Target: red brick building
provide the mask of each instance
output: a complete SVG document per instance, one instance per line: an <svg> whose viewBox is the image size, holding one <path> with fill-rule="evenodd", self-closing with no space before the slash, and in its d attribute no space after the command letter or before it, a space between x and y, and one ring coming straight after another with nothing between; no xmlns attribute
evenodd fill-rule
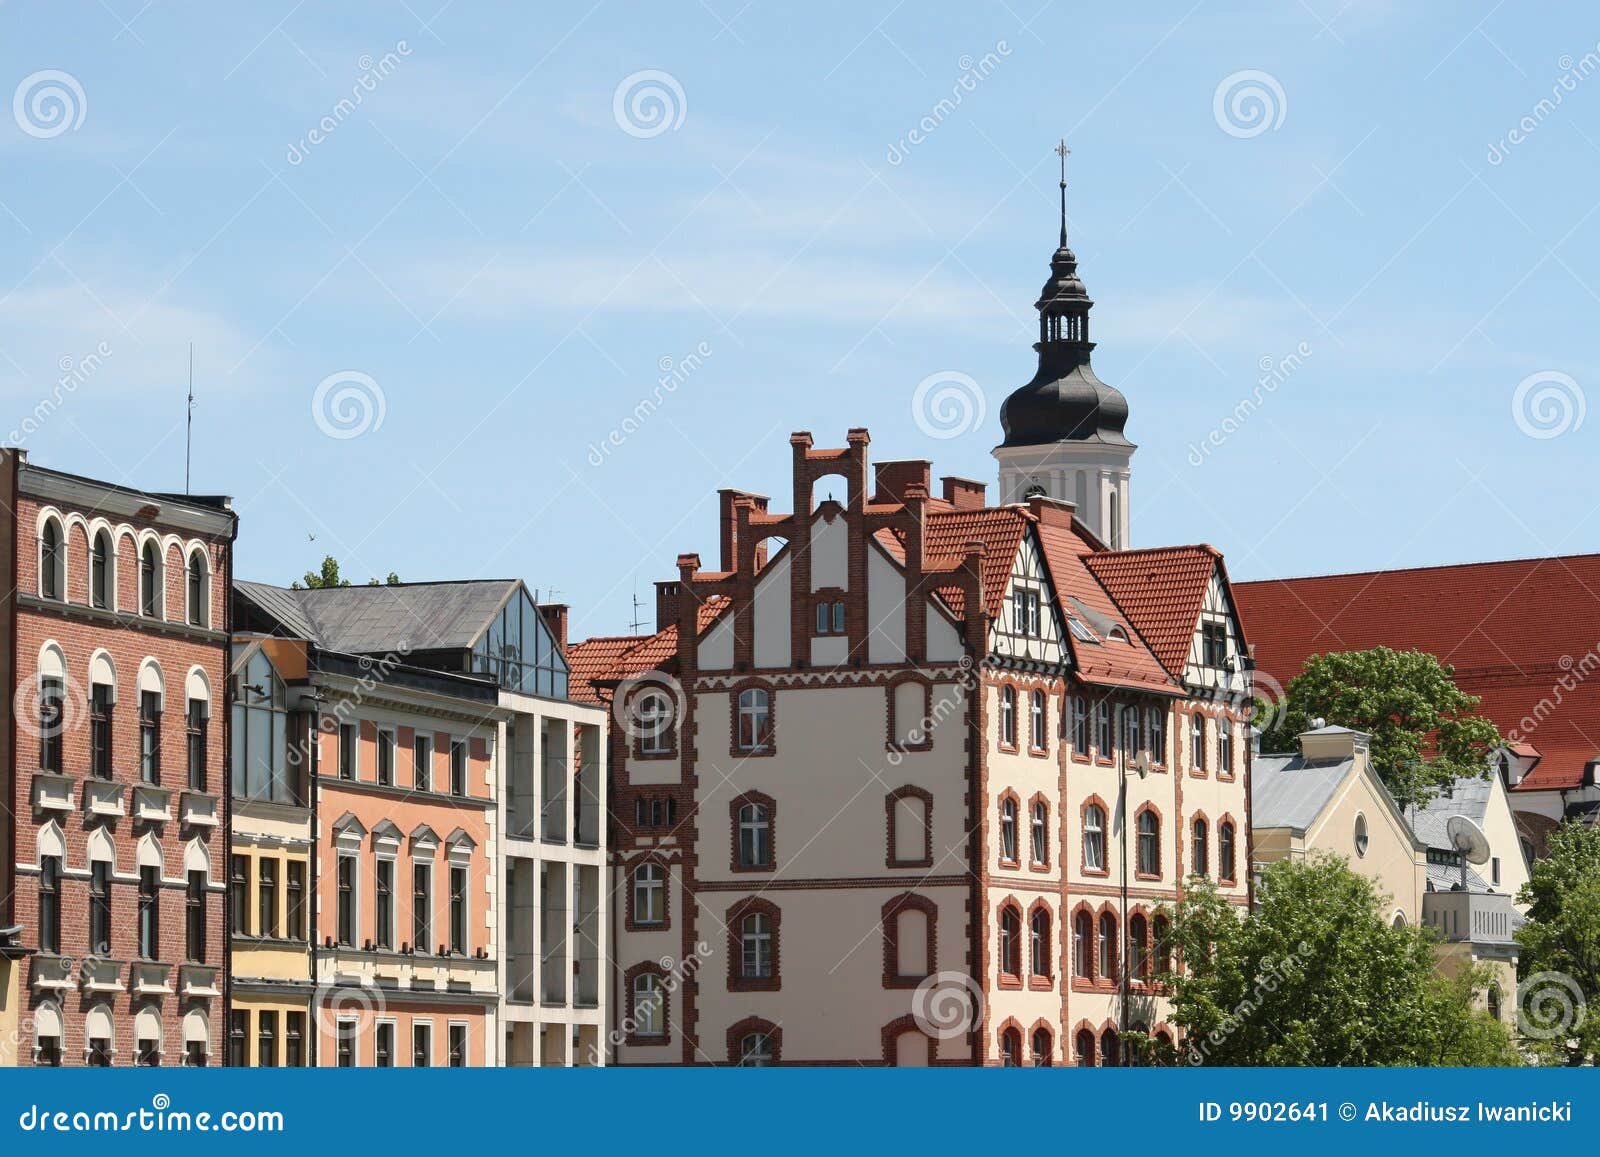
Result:
<svg viewBox="0 0 1600 1157"><path fill-rule="evenodd" d="M237 520L227 498L143 492L31 465L21 450L0 450L0 471L9 517L0 522L0 563L6 570L4 686L14 690L13 709L0 722L8 816L0 843L7 884L1 925L18 925L27 960L21 979L18 1063L48 1065L217 1064L225 978L226 730L229 583Z"/></svg>

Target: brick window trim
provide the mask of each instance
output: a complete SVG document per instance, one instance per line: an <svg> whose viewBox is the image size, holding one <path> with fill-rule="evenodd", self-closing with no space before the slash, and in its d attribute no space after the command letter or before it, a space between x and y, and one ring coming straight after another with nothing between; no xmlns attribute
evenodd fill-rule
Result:
<svg viewBox="0 0 1600 1157"><path fill-rule="evenodd" d="M1020 799L1012 789L1007 788L997 797L995 807L996 855L1000 866L1010 868L1019 868L1021 864L1025 819ZM1013 804L1016 821L1014 825L1015 855L1009 858L1004 854L1003 835L1004 824L1003 819L1004 807L1008 800Z"/></svg>
<svg viewBox="0 0 1600 1157"><path fill-rule="evenodd" d="M729 805L731 842L730 847L730 871L743 874L772 872L776 870L776 803L772 797L761 792L749 790L731 799ZM750 804L756 804L765 808L767 815L767 842L768 862L764 865L741 865L739 852L741 840L740 812L743 807Z"/></svg>
<svg viewBox="0 0 1600 1157"><path fill-rule="evenodd" d="M1157 881L1161 879L1164 865L1162 836L1163 816L1160 808L1152 802L1147 802L1138 808L1134 815L1133 842L1134 875L1136 879L1144 881ZM1147 813L1152 813L1156 818L1157 823L1156 830L1157 872L1153 874L1140 870L1139 846L1141 817Z"/></svg>
<svg viewBox="0 0 1600 1157"><path fill-rule="evenodd" d="M1198 808L1189 818L1183 834L1190 853L1190 860L1194 861L1194 831L1196 822L1204 823L1205 827L1206 863L1202 866L1191 862L1189 866L1190 874L1211 878L1211 862L1214 857L1213 841L1215 836L1214 827L1206 813Z"/></svg>
<svg viewBox="0 0 1600 1157"><path fill-rule="evenodd" d="M1215 856L1217 868L1217 882L1236 885L1238 881L1238 867L1240 848L1240 826L1231 813L1225 812L1218 819L1215 825L1214 837L1216 842ZM1222 876L1222 829L1225 824L1233 829L1233 871L1227 876Z"/></svg>
<svg viewBox="0 0 1600 1157"><path fill-rule="evenodd" d="M996 713L996 742L998 750L1007 753L1018 753L1020 748L1021 729L1022 697L1018 684L1013 680L1006 679L998 681L995 685L997 690ZM1006 739L1002 722L1004 715L1004 697L1008 689L1012 694L1012 739L1009 743Z"/></svg>
<svg viewBox="0 0 1600 1157"><path fill-rule="evenodd" d="M1047 758L1049 753L1051 708L1049 692L1042 688L1036 688L1028 692L1026 699L1026 715L1028 746L1028 754L1033 757ZM1042 696L1044 701L1042 712L1044 732L1044 746L1033 746L1033 699L1035 695ZM1022 706L1019 702L1019 713Z"/></svg>
<svg viewBox="0 0 1600 1157"><path fill-rule="evenodd" d="M1042 792L1037 792L1029 799L1026 814L1028 833L1028 865L1030 871L1047 873L1051 871L1054 858L1052 849L1050 799ZM1033 834L1034 826L1033 815L1036 805L1044 805L1045 813L1044 820L1045 836L1044 859L1039 861L1034 858L1034 845Z"/></svg>
<svg viewBox="0 0 1600 1157"><path fill-rule="evenodd" d="M1239 755L1239 737L1233 729L1233 719L1226 715L1218 715L1216 730L1219 734L1219 744L1221 730L1226 728L1231 736L1230 751L1230 762L1224 767L1219 752L1217 774L1218 781L1233 782L1238 778L1233 766Z"/></svg>
<svg viewBox="0 0 1600 1157"><path fill-rule="evenodd" d="M764 1033L769 1040L773 1065L782 1064L782 1027L759 1016L748 1016L729 1026L726 1033L728 1064L738 1067L742 1058L741 1044L744 1037L753 1033Z"/></svg>
<svg viewBox="0 0 1600 1157"><path fill-rule="evenodd" d="M936 953L938 904L928 897L906 891L885 902L881 910L881 920L883 943L883 970L882 981L884 989L914 989L938 971ZM926 917L926 971L923 975L907 976L899 974L899 915L906 910L922 911Z"/></svg>
<svg viewBox="0 0 1600 1157"><path fill-rule="evenodd" d="M1024 987L1026 944L1028 932L1024 911L1019 901L1013 896L1008 896L996 906L994 919L996 952L995 962L997 987L1001 989L1020 990ZM1016 917L1018 931L1015 945L1017 972L1006 972L1000 929L1008 912Z"/></svg>
<svg viewBox="0 0 1600 1157"><path fill-rule="evenodd" d="M737 759L766 758L776 754L775 737L776 733L778 696L773 686L767 681L757 678L747 678L729 688L730 757ZM767 693L768 713L765 742L761 747L752 749L742 747L740 741L740 699L745 691L760 690Z"/></svg>
<svg viewBox="0 0 1600 1157"><path fill-rule="evenodd" d="M1016 1055L1019 1067L1027 1067L1026 1053L1027 1041L1022 1024L1013 1017L1008 1017L996 1027L994 1036L995 1060L996 1065L1003 1065L1005 1038L1011 1034L1015 1034L1017 1045Z"/></svg>
<svg viewBox="0 0 1600 1157"><path fill-rule="evenodd" d="M906 1014L889 1022L882 1027L880 1034L883 1062L886 1066L895 1067L897 1058L897 1045L900 1038L908 1033L914 1033L926 1039L930 1063L936 1063L938 1054L938 1040L922 1028L913 1015Z"/></svg>
<svg viewBox="0 0 1600 1157"><path fill-rule="evenodd" d="M1111 810L1104 800L1096 794L1092 794L1082 801L1080 808L1080 870L1084 875L1097 878L1109 876L1109 856L1111 833ZM1086 823L1087 813L1090 806L1099 807L1101 815L1101 856L1102 864L1100 868L1090 868L1087 863Z"/></svg>
<svg viewBox="0 0 1600 1157"><path fill-rule="evenodd" d="M1094 762L1093 712L1088 697L1081 690L1068 693L1064 701L1061 741L1071 762L1086 766ZM1075 730L1076 726L1075 710L1078 705L1083 707L1086 744L1084 752L1080 754L1077 749Z"/></svg>
<svg viewBox="0 0 1600 1157"><path fill-rule="evenodd" d="M1097 911L1086 901L1080 901L1071 911L1063 926L1063 934L1066 938L1066 950L1068 954L1067 974L1073 991L1084 992L1094 992L1100 990L1097 974ZM1080 916L1086 916L1088 921L1088 931L1084 941L1084 958L1087 968L1087 975L1080 975L1077 970L1077 929Z"/></svg>
<svg viewBox="0 0 1600 1157"><path fill-rule="evenodd" d="M885 863L887 868L931 868L933 864L933 797L931 792L914 785L905 785L888 792L885 798L886 816L886 852ZM924 806L924 855L916 860L896 860L898 813L898 801L909 798L920 799Z"/></svg>
<svg viewBox="0 0 1600 1157"><path fill-rule="evenodd" d="M645 961L627 969L624 974L624 995L627 1018L625 1043L631 1046L650 1046L667 1044L671 1037L671 990L667 984L664 970L655 961ZM663 982L660 986L661 998L660 1018L663 1030L660 1035L642 1035L635 1031L638 1020L635 998L635 982L640 975L653 975Z"/></svg>
<svg viewBox="0 0 1600 1157"><path fill-rule="evenodd" d="M1050 1043L1049 1052L1049 1060L1052 1067L1056 1062L1056 1033L1050 1021L1044 1018L1038 1018L1028 1031L1025 1038L1026 1060L1025 1064L1031 1066L1035 1064L1035 1051L1032 1045L1037 1034L1042 1030Z"/></svg>
<svg viewBox="0 0 1600 1157"><path fill-rule="evenodd" d="M1126 915L1127 923L1127 942L1129 959L1123 963L1128 970L1129 987L1143 989L1149 986L1155 957L1153 938L1153 913L1144 903L1133 904ZM1142 919L1145 925L1144 958L1141 971L1137 972L1132 971L1134 950L1133 920Z"/></svg>
<svg viewBox="0 0 1600 1157"><path fill-rule="evenodd" d="M1073 1028L1070 1040L1071 1048L1069 1055L1073 1066L1080 1067L1097 1067L1099 1058L1100 1046L1099 1033L1095 1025L1086 1019L1081 1019ZM1084 1034L1088 1035L1090 1043L1086 1066L1080 1059L1079 1043Z"/></svg>
<svg viewBox="0 0 1600 1157"><path fill-rule="evenodd" d="M774 903L762 897L748 897L732 906L727 912L726 921L729 948L727 982L729 992L773 992L781 990L781 911ZM741 976L742 956L742 924L745 918L755 914L767 915L770 924L772 969L770 977L750 978Z"/></svg>
<svg viewBox="0 0 1600 1157"><path fill-rule="evenodd" d="M1054 913L1046 899L1041 897L1029 906L1024 931L1027 942L1028 965L1027 970L1027 987L1034 991L1050 991L1054 989L1056 979L1054 966L1058 958L1054 950L1056 933ZM1046 934L1045 958L1048 971L1042 975L1032 972L1032 933L1034 916L1041 911L1045 914L1047 923Z"/></svg>
<svg viewBox="0 0 1600 1157"><path fill-rule="evenodd" d="M885 713L885 747L887 752L903 753L932 751L933 746L932 728L924 725L931 723L932 709L933 684L930 679L915 673L901 673L888 682L885 687L886 702ZM920 717L916 722L921 738L915 743L902 741L898 738L901 730L897 712L897 691L906 684L920 685L923 690L923 703Z"/></svg>
<svg viewBox="0 0 1600 1157"><path fill-rule="evenodd" d="M670 760L679 758L679 728L682 721L683 707L681 697L674 695L671 687L663 683L648 683L637 684L631 689L629 697L629 710L622 714L631 722L634 718L631 704L648 695L658 695L667 699L672 715L667 736L667 750L660 752L647 752L643 750L644 735L632 735L628 744L628 759L644 762ZM633 729L624 727L624 734Z"/></svg>
<svg viewBox="0 0 1600 1157"><path fill-rule="evenodd" d="M1204 713L1197 710L1186 717L1183 739L1188 754L1189 776L1193 778L1209 778L1209 769L1205 761L1207 743L1209 742ZM1201 762L1197 767L1194 757L1194 742L1193 727L1195 719L1200 721L1202 731L1200 747L1202 758Z"/></svg>
<svg viewBox="0 0 1600 1157"><path fill-rule="evenodd" d="M661 856L651 852L639 855L626 862L625 930L632 932L650 932L671 930L672 925L671 891L672 875L670 864ZM662 870L662 921L658 923L638 923L635 918L635 876L637 869L646 864L657 864Z"/></svg>
<svg viewBox="0 0 1600 1157"><path fill-rule="evenodd" d="M851 613L850 602L847 591L838 587L825 587L810 592L806 606L808 614L808 634L813 638L850 638L850 623ZM846 602L846 629L842 631L832 631L833 611L834 603ZM817 630L817 609L820 604L828 607L830 629L825 632Z"/></svg>

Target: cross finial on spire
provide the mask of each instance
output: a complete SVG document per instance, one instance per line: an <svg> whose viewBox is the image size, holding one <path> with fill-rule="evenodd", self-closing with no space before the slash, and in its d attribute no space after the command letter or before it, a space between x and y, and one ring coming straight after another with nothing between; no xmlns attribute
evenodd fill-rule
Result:
<svg viewBox="0 0 1600 1157"><path fill-rule="evenodd" d="M1061 198L1061 215L1060 246L1065 247L1067 243L1066 208L1065 203L1066 183L1065 170L1066 158L1071 152L1063 137L1053 151L1061 158L1060 194Z"/></svg>

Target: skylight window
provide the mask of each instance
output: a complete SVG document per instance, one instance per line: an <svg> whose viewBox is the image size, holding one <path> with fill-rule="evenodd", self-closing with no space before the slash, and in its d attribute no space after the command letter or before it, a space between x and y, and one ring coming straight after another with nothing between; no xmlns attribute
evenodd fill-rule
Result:
<svg viewBox="0 0 1600 1157"><path fill-rule="evenodd" d="M1088 643L1099 643L1099 639L1083 622L1074 616L1068 615L1067 620L1069 628L1073 636L1080 641Z"/></svg>

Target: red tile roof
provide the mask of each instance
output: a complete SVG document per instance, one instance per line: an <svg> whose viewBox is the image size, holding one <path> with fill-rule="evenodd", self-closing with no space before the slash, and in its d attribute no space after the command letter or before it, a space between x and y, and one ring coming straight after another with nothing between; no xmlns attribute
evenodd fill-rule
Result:
<svg viewBox="0 0 1600 1157"><path fill-rule="evenodd" d="M1454 668L1457 684L1483 700L1479 708L1514 742L1535 744L1543 759L1514 790L1527 791L1580 787L1585 763L1600 753L1600 680L1577 675L1594 662L1582 662L1600 643L1600 555L1581 555L1235 584L1235 595L1253 641L1258 668L1286 684L1312 654L1386 646L1430 652Z"/></svg>
<svg viewBox="0 0 1600 1157"><path fill-rule="evenodd" d="M597 682L625 679L652 671L668 669L675 660L678 644L678 627L674 624L652 635L597 637L569 646L569 696L575 700L604 705L608 700L601 697ZM724 596L713 596L700 606L697 627L702 635L731 605L731 600Z"/></svg>
<svg viewBox="0 0 1600 1157"><path fill-rule="evenodd" d="M1208 545L1189 546L1096 553L1087 558L1088 566L1138 628L1167 671L1182 679L1209 584L1223 556Z"/></svg>

